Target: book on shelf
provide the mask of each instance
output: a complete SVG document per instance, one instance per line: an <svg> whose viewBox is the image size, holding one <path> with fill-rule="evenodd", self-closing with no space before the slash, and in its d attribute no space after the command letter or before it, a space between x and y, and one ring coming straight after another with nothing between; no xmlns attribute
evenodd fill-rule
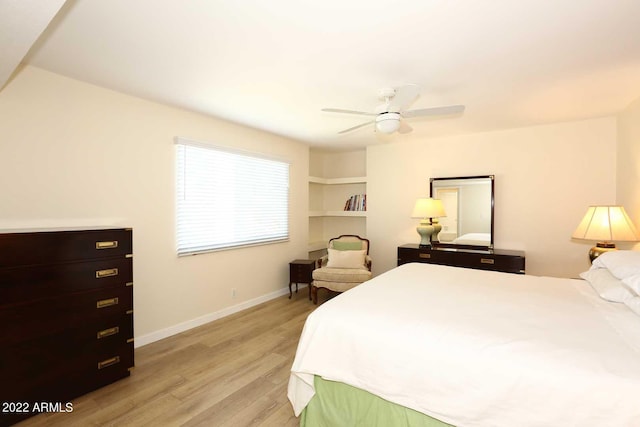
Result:
<svg viewBox="0 0 640 427"><path fill-rule="evenodd" d="M358 195L353 195L345 202L344 211L366 211L366 194L356 194Z"/></svg>

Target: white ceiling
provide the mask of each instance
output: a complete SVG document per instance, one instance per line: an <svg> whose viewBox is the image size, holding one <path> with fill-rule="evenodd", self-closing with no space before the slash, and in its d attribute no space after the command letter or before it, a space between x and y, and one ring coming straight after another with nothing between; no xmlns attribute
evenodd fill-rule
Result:
<svg viewBox="0 0 640 427"><path fill-rule="evenodd" d="M66 0L0 0L0 89L2 89L31 47L64 3Z"/></svg>
<svg viewBox="0 0 640 427"><path fill-rule="evenodd" d="M69 0L23 61L29 64L67 76L137 96L205 113L324 147L356 148L385 141L492 130L616 114L640 95L640 1L636 0L387 0L188 0ZM363 122L368 118L319 111L324 107L374 111L380 88L415 83L423 89L412 109L463 103L467 108L462 118L432 119L410 118L414 131L406 135L379 136L369 126L342 136L336 132Z"/></svg>

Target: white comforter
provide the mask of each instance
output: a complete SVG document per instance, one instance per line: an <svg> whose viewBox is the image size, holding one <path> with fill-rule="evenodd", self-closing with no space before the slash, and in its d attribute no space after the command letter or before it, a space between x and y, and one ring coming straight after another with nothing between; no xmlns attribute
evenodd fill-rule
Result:
<svg viewBox="0 0 640 427"><path fill-rule="evenodd" d="M314 394L313 375L346 383L457 426L517 427L536 426L640 426L640 318L623 305L607 302L599 298L586 282L579 280L517 275L425 264L404 264L325 303L308 317L300 340L289 383L288 395L298 416Z"/></svg>

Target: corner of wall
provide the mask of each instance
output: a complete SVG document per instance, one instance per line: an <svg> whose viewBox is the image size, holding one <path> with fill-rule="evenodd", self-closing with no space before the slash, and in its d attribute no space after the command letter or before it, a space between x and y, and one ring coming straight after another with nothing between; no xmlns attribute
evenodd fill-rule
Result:
<svg viewBox="0 0 640 427"><path fill-rule="evenodd" d="M640 181L640 98L637 98L623 111L617 116L616 179L616 203L624 206L631 219L637 227L640 227L640 189L638 185ZM636 245L637 250L640 245Z"/></svg>

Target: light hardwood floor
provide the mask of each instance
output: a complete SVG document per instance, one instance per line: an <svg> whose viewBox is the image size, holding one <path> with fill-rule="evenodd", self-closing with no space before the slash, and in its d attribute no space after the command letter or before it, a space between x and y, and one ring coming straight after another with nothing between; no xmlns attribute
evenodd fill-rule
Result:
<svg viewBox="0 0 640 427"><path fill-rule="evenodd" d="M42 414L19 423L19 427L36 426L229 426L298 426L286 394L290 370L305 319L316 307L308 298L308 291L305 286L291 300L284 296L216 321L137 349L135 353L136 366L130 377L73 400L73 413Z"/></svg>

